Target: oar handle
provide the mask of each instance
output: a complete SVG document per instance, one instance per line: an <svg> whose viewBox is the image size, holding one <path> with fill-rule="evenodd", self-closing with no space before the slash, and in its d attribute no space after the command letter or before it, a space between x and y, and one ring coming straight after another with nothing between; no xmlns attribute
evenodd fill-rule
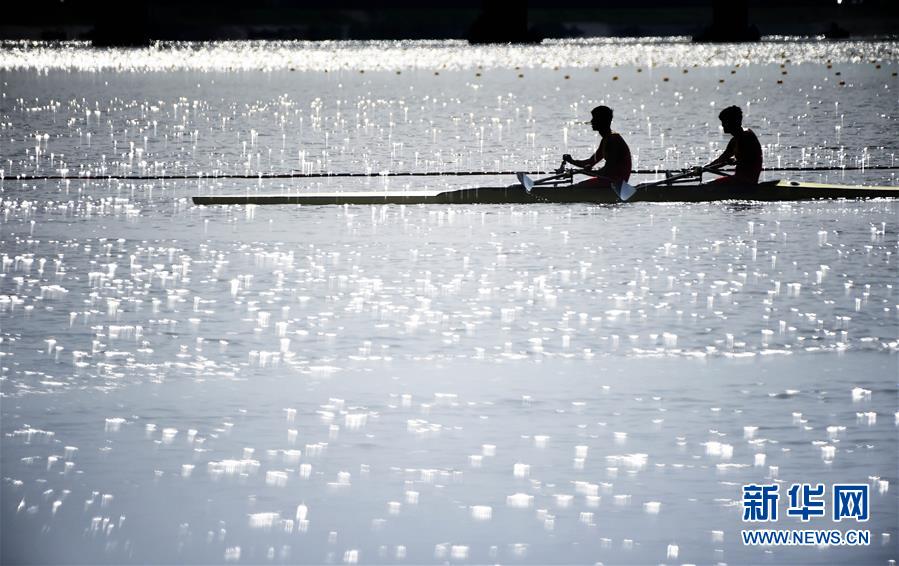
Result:
<svg viewBox="0 0 899 566"><path fill-rule="evenodd" d="M540 185L558 179L566 177L569 177L573 174L569 171L565 171L557 174L534 181L534 185Z"/></svg>
<svg viewBox="0 0 899 566"><path fill-rule="evenodd" d="M713 173L722 176L733 176L733 173L725 172L717 167L703 166L702 171Z"/></svg>
<svg viewBox="0 0 899 566"><path fill-rule="evenodd" d="M569 169L565 172L568 175L574 176L572 175L580 174L592 177L599 178L606 178L606 177L597 173L597 172L590 169L580 168L575 169Z"/></svg>

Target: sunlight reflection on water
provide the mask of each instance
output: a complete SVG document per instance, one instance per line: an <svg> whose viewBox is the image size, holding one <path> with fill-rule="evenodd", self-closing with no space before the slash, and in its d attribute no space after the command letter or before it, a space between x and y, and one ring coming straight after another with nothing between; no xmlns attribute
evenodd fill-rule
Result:
<svg viewBox="0 0 899 566"><path fill-rule="evenodd" d="M208 42L159 42L147 48L131 49L93 49L88 42L0 41L0 69L62 69L88 71L115 70L150 71L296 70L308 71L444 69L448 70L510 68L536 69L541 68L633 65L656 66L722 66L781 63L857 63L875 59L896 59L898 41L824 41L806 38L772 37L763 42L746 44L693 44L687 36L662 38L545 40L541 45L473 46L458 40L422 41L230 41Z"/></svg>
<svg viewBox="0 0 899 566"><path fill-rule="evenodd" d="M3 43L0 47L0 198L0 362L3 562L173 563L578 562L883 563L897 557L896 390L899 309L896 298L897 202L888 200L761 203L496 206L196 207L188 199L195 194L363 189L436 189L512 182L503 178L127 181L103 178L113 174L416 171L555 167L562 152L591 153L597 136L581 123L599 100L611 104L640 167L674 168L706 159L724 146L714 118L722 105L741 103L771 165L892 165L896 148L896 42L772 41L754 45L698 46L677 39L549 42L539 47L468 47L458 42L166 44L138 50L92 50L81 44ZM872 487L871 547L753 550L739 544L740 484L761 481L865 482ZM894 171L870 170L794 175L809 180L896 184ZM18 182L16 174L63 174L77 179Z"/></svg>

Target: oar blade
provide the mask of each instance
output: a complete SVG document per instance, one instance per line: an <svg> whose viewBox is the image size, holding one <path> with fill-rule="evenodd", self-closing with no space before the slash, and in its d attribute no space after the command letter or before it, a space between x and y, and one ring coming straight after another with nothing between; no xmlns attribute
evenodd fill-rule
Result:
<svg viewBox="0 0 899 566"><path fill-rule="evenodd" d="M620 200L624 202L628 201L636 192L636 188L632 186L625 181L623 181L619 184L613 183L613 187Z"/></svg>
<svg viewBox="0 0 899 566"><path fill-rule="evenodd" d="M526 173L520 172L515 175L519 181L525 188L526 192L530 193L536 184L534 182Z"/></svg>

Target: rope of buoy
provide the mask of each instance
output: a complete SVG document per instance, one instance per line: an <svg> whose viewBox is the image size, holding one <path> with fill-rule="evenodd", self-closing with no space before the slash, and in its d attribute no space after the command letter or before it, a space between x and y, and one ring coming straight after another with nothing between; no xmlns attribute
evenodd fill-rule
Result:
<svg viewBox="0 0 899 566"><path fill-rule="evenodd" d="M72 180L127 180L140 181L159 180L244 179L292 179L315 178L365 178L388 177L427 177L450 176L513 176L521 171L439 171L417 172L382 172L360 173L345 172L333 173L294 173L225 174L215 175L191 174L159 175L115 175L93 176L33 175L20 175L5 177L0 180L5 181ZM836 171L893 170L899 170L899 166L877 166L815 167L783 167L763 168L767 172L813 172ZM659 174L677 170L636 169L631 174ZM556 171L528 171L524 174L533 175L552 174Z"/></svg>

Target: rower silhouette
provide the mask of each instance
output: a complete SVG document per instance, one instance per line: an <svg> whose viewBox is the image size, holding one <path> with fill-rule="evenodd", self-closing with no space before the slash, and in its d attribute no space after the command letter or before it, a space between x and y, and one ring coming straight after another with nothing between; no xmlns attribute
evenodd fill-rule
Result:
<svg viewBox="0 0 899 566"><path fill-rule="evenodd" d="M601 141L597 150L590 158L583 160L573 159L569 153L562 156L563 162L588 170L601 161L606 161L600 169L588 173L592 178L572 186L577 188L594 189L600 189L616 187L629 180L632 166L631 154L628 146L621 135L611 130L611 124L613 116L613 110L606 106L598 106L591 111L592 118L589 124L601 135Z"/></svg>
<svg viewBox="0 0 899 566"><path fill-rule="evenodd" d="M742 110L737 106L730 106L720 112L719 117L724 132L732 136L724 152L706 167L721 167L727 165L736 164L735 171L732 176L723 176L712 182L716 184L726 184L735 183L753 185L758 184L759 177L762 170L762 150L757 137L753 131L742 127Z"/></svg>

